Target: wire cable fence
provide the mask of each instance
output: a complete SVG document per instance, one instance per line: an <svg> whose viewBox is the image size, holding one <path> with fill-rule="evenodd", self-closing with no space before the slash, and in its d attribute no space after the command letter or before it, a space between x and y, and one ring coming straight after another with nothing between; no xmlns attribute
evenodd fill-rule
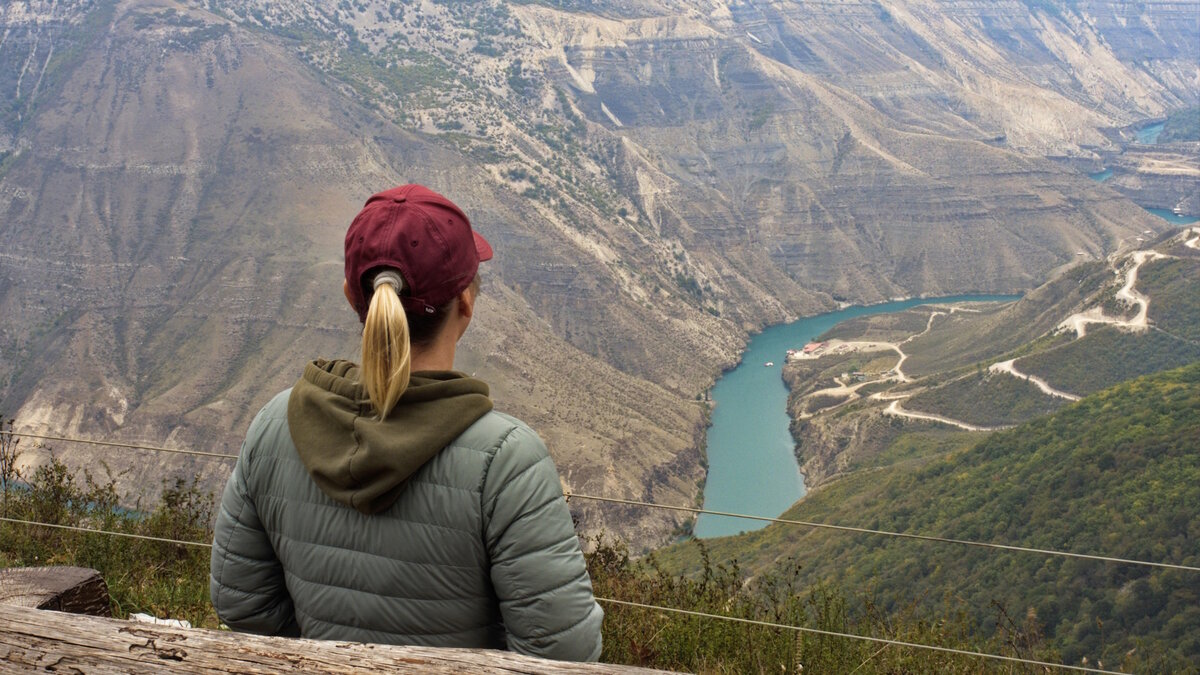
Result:
<svg viewBox="0 0 1200 675"><path fill-rule="evenodd" d="M853 639L891 646L928 650L958 655L990 659L1065 670L1114 675L1126 675L1120 671L1105 670L1087 667L1038 661L1029 659L916 643L825 630L730 616L619 600L609 598L597 597L597 601L614 605L625 606L739 623L758 626L840 638Z"/></svg>
<svg viewBox="0 0 1200 675"><path fill-rule="evenodd" d="M1063 551L931 536L798 520L758 516L690 507L663 505L631 500L574 493L566 493L567 499L580 499L710 515L723 516L775 523L866 534L986 548L1101 561L1111 563L1145 566L1195 572L1200 572L1200 567L1169 563L1153 562L1099 555L1068 552Z"/></svg>
<svg viewBox="0 0 1200 675"><path fill-rule="evenodd" d="M0 516L0 522L57 529L84 533L99 534L178 545L211 548L212 543L189 541L145 535L107 530L26 520Z"/></svg>
<svg viewBox="0 0 1200 675"><path fill-rule="evenodd" d="M237 459L237 454L229 454L208 452L185 449L95 440L78 438L7 431L0 431L0 435L6 435L18 438L27 438L36 440L66 442L120 448L141 450L224 459Z"/></svg>
<svg viewBox="0 0 1200 675"><path fill-rule="evenodd" d="M863 641L889 646L932 651L957 655L1054 669L1110 675L1127 675L1122 672L1080 666L1068 665L974 651L839 632L745 618L601 597L595 597L597 601L607 604L743 624L851 640ZM0 517L0 522L36 527L46 527L83 533L123 537L179 545L212 549L213 543L180 540L99 529L46 523L5 517Z"/></svg>
<svg viewBox="0 0 1200 675"><path fill-rule="evenodd" d="M658 504L641 501L568 492L564 495L567 500L578 499L688 513L730 517L756 521L879 536L1036 554L1098 561L1108 563L1141 566L1200 573L1200 567L1173 563L1147 561L1095 554L1089 554L1048 549L899 532L825 523L711 510L693 507ZM237 460L235 455L144 445L132 444L77 438L6 431L0 431L0 435L132 449Z"/></svg>
<svg viewBox="0 0 1200 675"><path fill-rule="evenodd" d="M723 516L763 522L886 537L1097 561L1105 563L1131 565L1200 573L1200 567L1180 564L1147 561L1108 556L958 539L791 519L777 518L683 506L679 506L571 492L563 494L568 501L575 499L702 515ZM1121 675L1119 671L1045 662L1014 657L809 628L661 606L597 597L598 601L617 606L624 606L793 631L876 643L884 645L926 650L1070 671ZM222 459L237 459L237 455L199 451L142 444L117 442L3 430L0 435L46 441L52 441ZM212 544L74 526L42 523L4 517L0 517L0 522L122 537L177 545L210 548Z"/></svg>

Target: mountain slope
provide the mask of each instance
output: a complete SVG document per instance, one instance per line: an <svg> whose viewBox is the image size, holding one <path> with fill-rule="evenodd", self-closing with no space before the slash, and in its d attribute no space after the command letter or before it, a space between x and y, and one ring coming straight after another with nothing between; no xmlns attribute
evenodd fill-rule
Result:
<svg viewBox="0 0 1200 675"><path fill-rule="evenodd" d="M530 421L546 436L569 486L579 491L693 503L701 480L704 410L693 401L736 356L749 330L848 301L866 302L893 296L1026 289L1081 250L1098 256L1128 235L1164 226L1115 192L1045 158L1052 153L1090 158L1095 147L1114 145L1105 132L1195 101L1193 25L1182 20L1198 3L1168 0L1143 7L1130 25L1122 3L936 3L917 0L845 3L826 11L792 3L385 3L129 0L27 1L0 6L0 312L0 404L28 429L233 452L256 407L293 379L307 357L354 354L357 326L339 294L339 238L366 194L399 181L418 180L455 197L497 248L497 259L484 270L484 301L459 363L493 383L499 406ZM606 522L645 542L663 538L675 520L612 510ZM116 469L149 467L151 475L198 470L219 484L225 467L110 455Z"/></svg>
<svg viewBox="0 0 1200 675"><path fill-rule="evenodd" d="M965 437L916 433L899 439L877 469L855 473L815 489L783 518L1193 566L1200 565L1199 525L1192 507L1200 497L1200 459L1194 443L1200 435L1200 362L1132 381L1088 397L1052 415L974 442ZM884 609L918 602L933 610L946 600L978 617L985 635L1001 617L991 603L998 603L1010 617L1033 616L1046 628L1048 639L1061 649L1064 663L1079 663L1081 658L1153 672L1175 671L1200 658L1195 572L858 535L773 524L765 530L708 542L709 555L715 560L734 559L754 570L793 554L803 567L806 581L826 580L873 596ZM666 550L660 559L672 567L698 564L693 543Z"/></svg>
<svg viewBox="0 0 1200 675"><path fill-rule="evenodd" d="M456 196L507 260L527 260L534 271L484 268L485 296L459 366L469 371L484 367L501 405L534 423L554 447L570 484L598 491L659 489L689 499L701 474L697 438L703 413L677 392L698 390L699 384L677 377L665 387L622 373L560 338L515 288L537 286L543 295L612 285L607 270L574 256L571 238L537 217L537 208L518 196L480 193L491 177L457 153L377 119L273 44L212 16L174 13L134 3L111 11L111 30L92 32L86 23L76 27L77 53L57 86L21 126L22 146L5 161L5 245L0 296L5 315L5 398L26 428L58 435L88 435L231 453L264 398L292 383L305 359L356 353L359 326L340 295L343 230L367 194L409 173ZM657 346L652 358L683 361L696 324L724 343L729 359L737 345L734 332L704 313L687 324L665 325L639 305L612 304L613 324L680 338ZM119 472L138 467L122 486L153 492L155 475L194 471L221 482L228 463L190 464L169 456L125 457L57 445L75 461L104 459ZM624 524L632 538L673 525L654 517ZM631 445L628 457L611 451Z"/></svg>
<svg viewBox="0 0 1200 675"><path fill-rule="evenodd" d="M1001 306L916 307L899 314L861 318L841 324L819 338L830 342L809 354L791 355L782 375L791 390L789 402L798 454L809 486L870 463L907 429L935 424L984 432L1012 426L1058 409L1079 398L1131 378L1181 366L1200 359L1200 317L1194 304L1200 288L1200 254L1192 245L1197 231L1186 229L1141 248L1113 254L1104 262L1081 263L1014 303Z"/></svg>

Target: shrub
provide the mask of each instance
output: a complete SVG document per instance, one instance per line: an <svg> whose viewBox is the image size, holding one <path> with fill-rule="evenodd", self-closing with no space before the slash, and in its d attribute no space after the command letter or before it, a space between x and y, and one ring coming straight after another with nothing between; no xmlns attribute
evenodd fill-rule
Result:
<svg viewBox="0 0 1200 675"><path fill-rule="evenodd" d="M1043 660L1055 658L1043 648L1041 631L1033 615L1021 623L1013 622L998 604L997 629L989 640L975 638L978 627L961 607L948 602L940 618L923 617L915 604L887 613L866 596L854 612L842 591L824 584L803 587L800 563L791 559L750 580L734 560L714 565L703 542L697 541L702 569L694 576L671 574L659 566L653 555L634 561L624 544L596 537L587 559L597 597L790 626L807 627L826 634L709 618L605 602L604 649L602 660L606 662L700 673L868 673L933 672L946 673L1023 672L1010 664L917 648L892 646L827 633L873 636L892 640Z"/></svg>
<svg viewBox="0 0 1200 675"><path fill-rule="evenodd" d="M185 619L198 626L215 627L220 625L208 598L209 551L207 547L5 522L0 522L0 566L25 567L61 564L98 569L108 585L114 616L122 617L135 612ZM211 523L213 495L199 490L196 480L178 479L165 485L158 505L146 512L121 507L112 477L98 479L85 470L82 478L52 455L50 462L38 468L27 483L6 485L5 496L7 518L189 542L207 543L212 541Z"/></svg>

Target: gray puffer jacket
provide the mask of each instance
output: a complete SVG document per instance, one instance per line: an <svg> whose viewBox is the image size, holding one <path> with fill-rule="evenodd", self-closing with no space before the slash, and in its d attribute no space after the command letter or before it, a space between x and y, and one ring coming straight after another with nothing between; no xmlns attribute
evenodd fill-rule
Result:
<svg viewBox="0 0 1200 675"><path fill-rule="evenodd" d="M596 602L554 465L539 437L519 420L490 410L485 384L457 373L414 373L413 384L388 420L373 419L353 363L337 361L311 363L297 386L276 396L255 418L222 498L212 552L210 593L220 618L233 629L260 634L398 644L499 648L560 660L594 660L599 657L602 612ZM414 449L412 438L427 445L438 433L453 435L437 448ZM416 419L437 420L436 429L406 433Z"/></svg>

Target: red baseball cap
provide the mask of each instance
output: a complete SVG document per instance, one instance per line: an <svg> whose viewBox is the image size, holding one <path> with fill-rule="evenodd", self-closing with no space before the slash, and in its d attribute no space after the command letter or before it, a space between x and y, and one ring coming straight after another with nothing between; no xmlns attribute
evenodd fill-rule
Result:
<svg viewBox="0 0 1200 675"><path fill-rule="evenodd" d="M399 271L406 283L400 299L408 312L430 313L449 302L470 285L476 275L479 262L491 259L494 253L487 241L471 228L468 218L456 205L445 197L421 185L408 184L377 193L369 198L348 229L345 240L345 274L352 303L361 321L365 321L373 276L382 268L392 268Z"/></svg>

